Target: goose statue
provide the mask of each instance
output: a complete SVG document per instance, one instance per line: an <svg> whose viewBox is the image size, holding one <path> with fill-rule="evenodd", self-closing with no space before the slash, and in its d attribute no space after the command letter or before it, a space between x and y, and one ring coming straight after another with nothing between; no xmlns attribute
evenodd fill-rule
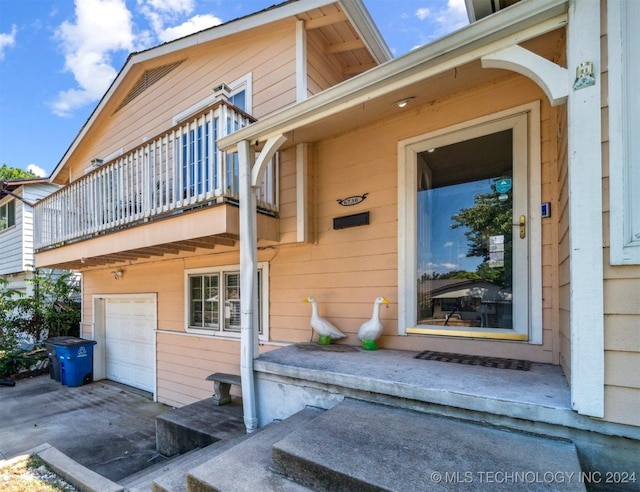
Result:
<svg viewBox="0 0 640 492"><path fill-rule="evenodd" d="M382 334L383 329L383 325L379 317L379 313L380 305L383 304L389 305L390 301L383 297L377 297L374 302L373 309L372 318L363 323L360 328L357 336L361 340L363 348L367 350L377 350L378 348L375 340Z"/></svg>
<svg viewBox="0 0 640 492"><path fill-rule="evenodd" d="M319 316L318 311L317 302L314 297L310 297L303 298L303 302L311 303L312 309L312 314L310 324L314 331L318 333L319 337L318 343L322 345L329 345L332 340L339 339L347 336L343 333L331 323L327 320Z"/></svg>

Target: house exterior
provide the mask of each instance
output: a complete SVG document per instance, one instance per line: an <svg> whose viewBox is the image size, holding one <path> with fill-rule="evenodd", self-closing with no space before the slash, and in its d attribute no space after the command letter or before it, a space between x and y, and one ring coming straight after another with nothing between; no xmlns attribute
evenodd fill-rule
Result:
<svg viewBox="0 0 640 492"><path fill-rule="evenodd" d="M32 179L8 180L0 182L0 276L9 282L7 288L14 289L27 295L31 293L32 286L27 280L31 278L35 262L34 257L34 231L33 208L35 203L57 190L58 186L50 184L46 178L34 178Z"/></svg>
<svg viewBox="0 0 640 492"><path fill-rule="evenodd" d="M640 212L638 196L638 97L630 90L640 41L631 21L640 14L636 2L614 1L523 0L485 17L483 9L494 2L468 1L471 25L392 61L361 2L289 2L250 17L132 56L50 178L65 188L38 205L37 265L81 270L84 277L83 334L96 340L96 378L106 377L152 391L158 400L178 407L210 396L206 376L215 371L241 373L246 427L255 427L274 402L285 406L283 394L268 393L254 377L252 361L261 353L310 340L309 307L300 300L313 294L322 312L348 336L339 343L358 345L357 330L371 315L372 300L382 295L393 302L380 312L385 331L377 343L383 350L438 351L517 359L561 367L571 390L571 409L593 428L606 427L613 435L640 439ZM442 280L467 279L465 290L432 308L442 291ZM468 323L448 323L465 299L473 300L460 309Z"/></svg>

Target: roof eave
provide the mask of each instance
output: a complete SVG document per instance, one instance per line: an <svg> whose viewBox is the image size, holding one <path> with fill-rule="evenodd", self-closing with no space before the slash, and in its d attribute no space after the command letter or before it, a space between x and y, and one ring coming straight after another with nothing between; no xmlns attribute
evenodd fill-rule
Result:
<svg viewBox="0 0 640 492"><path fill-rule="evenodd" d="M567 0L536 0L536 2L525 2L474 23L432 43L386 63L319 93L308 99L261 120L219 140L218 145L223 150L233 150L240 141L258 142L333 115L414 82L427 72L436 73L439 65L446 68L454 60L467 63L484 55L482 47L492 47L502 40L515 44L566 25ZM427 78L432 75L425 75L421 78Z"/></svg>
<svg viewBox="0 0 640 492"><path fill-rule="evenodd" d="M201 44L219 39L297 15L327 5L338 3L355 26L372 55L380 63L392 58L390 51L372 19L362 4L361 0L295 0L229 22L158 46L138 53L131 54L120 71L56 166L49 178L53 182L77 147L100 114L105 106L132 68L136 65L157 57L172 54Z"/></svg>

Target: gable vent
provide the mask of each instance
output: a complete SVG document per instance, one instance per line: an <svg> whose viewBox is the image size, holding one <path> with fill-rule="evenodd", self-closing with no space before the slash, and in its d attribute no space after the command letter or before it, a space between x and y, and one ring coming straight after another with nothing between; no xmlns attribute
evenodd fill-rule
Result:
<svg viewBox="0 0 640 492"><path fill-rule="evenodd" d="M118 112L121 109L141 94L147 89L167 75L182 63L185 60L182 60L174 63L165 65L148 70L146 70L138 80L131 90L116 109L114 113Z"/></svg>

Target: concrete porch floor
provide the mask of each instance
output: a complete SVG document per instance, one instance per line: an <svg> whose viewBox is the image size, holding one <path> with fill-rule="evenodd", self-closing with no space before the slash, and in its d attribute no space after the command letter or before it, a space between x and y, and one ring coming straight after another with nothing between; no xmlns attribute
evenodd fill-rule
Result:
<svg viewBox="0 0 640 492"><path fill-rule="evenodd" d="M383 404L505 429L574 442L585 470L639 470L640 428L612 423L578 414L571 407L571 390L560 366L532 363L529 371L515 370L415 359L419 352L383 349L376 351L366 351L359 347L339 344L324 346L313 343L304 343L280 348L260 355L254 362L257 390L262 412L271 419L283 419L308 405L324 408L331 408L347 398ZM265 401L274 403L269 407L262 406Z"/></svg>
<svg viewBox="0 0 640 492"><path fill-rule="evenodd" d="M494 368L454 363L415 359L418 352L383 349L375 351L364 350L359 347L339 344L324 346L313 343L303 343L285 347L262 354L253 362L258 376L267 379L277 377L304 381L332 388L336 391L346 391L346 396L365 397L378 401L388 396L407 400L407 407L417 404L431 404L465 411L480 412L492 415L573 427L588 430L592 424L591 419L579 415L571 409L570 388L561 368L553 365L532 363L529 371ZM364 393L358 395L349 391Z"/></svg>

